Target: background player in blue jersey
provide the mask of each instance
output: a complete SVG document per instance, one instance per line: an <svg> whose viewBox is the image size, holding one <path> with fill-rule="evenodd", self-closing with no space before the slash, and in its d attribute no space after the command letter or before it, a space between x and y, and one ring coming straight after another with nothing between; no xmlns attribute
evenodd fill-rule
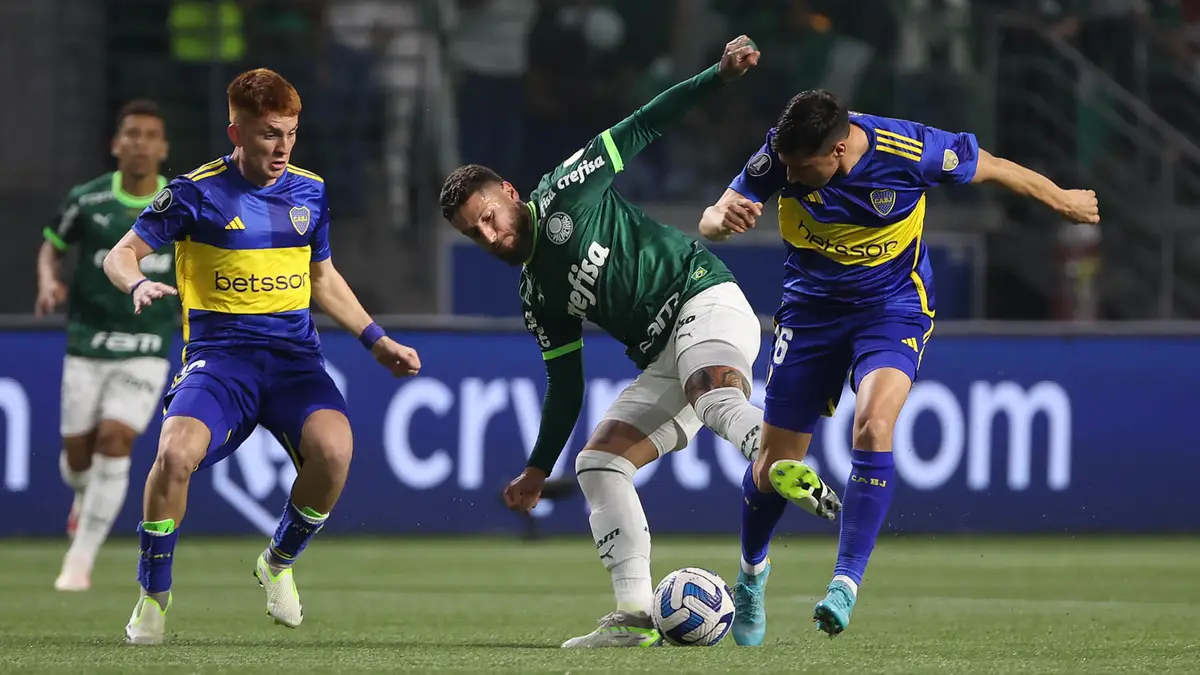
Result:
<svg viewBox="0 0 1200 675"><path fill-rule="evenodd" d="M119 289L130 294L136 313L163 297L179 294L183 306L184 366L168 393L157 458L146 481L138 572L142 592L125 630L128 643L160 644L171 597L173 554L192 472L228 457L260 423L275 435L299 469L275 536L256 562L255 575L266 590L268 614L279 624L296 628L303 618L290 566L325 522L345 483L353 450L344 400L326 371L309 305L313 298L343 327L356 335L382 365L398 376L414 375L420 366L416 352L389 339L371 319L330 259L328 203L322 178L288 163L296 138L301 101L293 86L273 71L258 69L239 75L228 88L232 153L174 180L160 192L104 261L104 270ZM169 241L176 247L178 289L144 278L137 261Z"/></svg>
<svg viewBox="0 0 1200 675"><path fill-rule="evenodd" d="M928 252L922 241L926 190L938 185L995 182L1020 195L1036 199L1075 223L1099 223L1098 203L1094 191L1062 189L1042 175L981 150L973 133L950 133L913 122L850 112L826 91L808 91L793 97L765 141L716 204L706 209L699 226L702 236L717 241L752 228L766 201L778 192L780 232L788 247L782 302L775 316L776 336L767 383L765 420L760 452L744 478L741 572L734 591L737 611L733 632L738 645L761 645L766 627L763 593L770 569L766 550L787 499L809 508L812 486L797 480L818 418L833 412L848 374L857 397L853 429L852 469L845 489L837 563L825 597L813 611L819 628L833 636L847 628L862 577L895 489L892 450L893 428L915 378L933 328L936 304Z"/></svg>

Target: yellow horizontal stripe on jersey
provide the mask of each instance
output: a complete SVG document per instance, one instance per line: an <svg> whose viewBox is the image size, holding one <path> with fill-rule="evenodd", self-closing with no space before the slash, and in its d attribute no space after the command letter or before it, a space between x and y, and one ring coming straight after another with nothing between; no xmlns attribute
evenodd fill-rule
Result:
<svg viewBox="0 0 1200 675"><path fill-rule="evenodd" d="M194 183L217 175L223 172L227 169L227 165L223 164L217 168L189 177Z"/></svg>
<svg viewBox="0 0 1200 675"><path fill-rule="evenodd" d="M817 221L806 207L796 198L784 197L779 198L779 223L781 238L796 248L815 250L828 258L841 264L872 267L880 265L898 257L920 236L923 230L926 200L923 194L910 213L900 221L883 227L871 227L840 223L828 223Z"/></svg>
<svg viewBox="0 0 1200 675"><path fill-rule="evenodd" d="M918 162L921 160L921 152L918 150L913 150L909 149L905 146L895 145L888 145L885 139L879 138L874 149L887 153L899 156Z"/></svg>
<svg viewBox="0 0 1200 675"><path fill-rule="evenodd" d="M311 251L309 246L285 248L229 250L189 240L176 243L177 274L185 317L190 309L236 314L258 315L306 309L310 306L311 286L310 271Z"/></svg>
<svg viewBox="0 0 1200 675"><path fill-rule="evenodd" d="M897 133L882 129L876 129L877 139L881 141L887 140L901 147L906 145L919 152L923 147L923 142Z"/></svg>
<svg viewBox="0 0 1200 675"><path fill-rule="evenodd" d="M287 165L289 171L298 175L309 178L318 182L324 182L322 177L314 173L291 164Z"/></svg>
<svg viewBox="0 0 1200 675"><path fill-rule="evenodd" d="M198 175L215 169L224 164L223 157L205 164L204 164L190 172L186 176L187 178L192 179Z"/></svg>

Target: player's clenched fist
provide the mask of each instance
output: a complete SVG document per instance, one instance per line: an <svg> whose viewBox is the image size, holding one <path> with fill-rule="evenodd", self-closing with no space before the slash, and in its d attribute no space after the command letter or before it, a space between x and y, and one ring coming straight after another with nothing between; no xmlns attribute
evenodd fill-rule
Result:
<svg viewBox="0 0 1200 675"><path fill-rule="evenodd" d="M700 232L703 237L712 241L721 241L734 234L741 234L754 227L757 218L762 215L762 204L750 200L732 190L728 190L716 204L706 209L700 222Z"/></svg>
<svg viewBox="0 0 1200 675"><path fill-rule="evenodd" d="M35 303L35 315L39 317L45 316L53 313L56 308L67 298L67 289L61 282L54 280L39 287Z"/></svg>
<svg viewBox="0 0 1200 675"><path fill-rule="evenodd" d="M506 505L509 509L526 513L532 510L538 503L547 475L544 471L528 466L523 472L508 485L504 492L504 497Z"/></svg>
<svg viewBox="0 0 1200 675"><path fill-rule="evenodd" d="M1100 219L1097 196L1093 190L1063 190L1057 210L1063 216L1072 222L1079 223L1094 224L1099 223Z"/></svg>
<svg viewBox="0 0 1200 675"><path fill-rule="evenodd" d="M419 372L421 365L419 357L414 349L400 344L385 335L375 342L371 350L373 355L378 362L385 367L396 377L414 376Z"/></svg>
<svg viewBox="0 0 1200 675"><path fill-rule="evenodd" d="M757 65L761 54L752 40L744 34L727 43L718 67L718 71L723 81L728 82L738 78L751 68Z"/></svg>
<svg viewBox="0 0 1200 675"><path fill-rule="evenodd" d="M173 287L159 282L146 280L137 284L132 293L133 306L135 314L140 314L143 309L149 306L155 301L164 297L178 295L177 290Z"/></svg>

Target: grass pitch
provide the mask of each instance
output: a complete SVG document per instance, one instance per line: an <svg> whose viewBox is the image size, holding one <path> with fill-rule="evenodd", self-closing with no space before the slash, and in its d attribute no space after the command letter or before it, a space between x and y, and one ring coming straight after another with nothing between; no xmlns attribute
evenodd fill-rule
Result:
<svg viewBox="0 0 1200 675"><path fill-rule="evenodd" d="M355 539L320 537L305 554L296 571L306 617L296 631L274 626L265 614L264 597L250 573L265 540L186 537L177 550L174 605L168 620L168 645L135 649L121 644L122 629L136 598L133 540L111 541L101 556L90 593L64 594L51 589L66 542L0 540L0 673L384 672L531 673L911 673L1043 673L1200 672L1200 540L1129 538L978 539L886 538L877 547L850 630L832 641L816 631L809 617L832 568L836 543L825 539L781 539L773 548L767 645L758 649L738 649L730 636L715 648L572 651L557 649L562 640L588 631L613 605L609 582L587 537L531 543L499 539ZM655 575L692 564L709 567L734 582L738 546L733 539L658 538L654 541Z"/></svg>

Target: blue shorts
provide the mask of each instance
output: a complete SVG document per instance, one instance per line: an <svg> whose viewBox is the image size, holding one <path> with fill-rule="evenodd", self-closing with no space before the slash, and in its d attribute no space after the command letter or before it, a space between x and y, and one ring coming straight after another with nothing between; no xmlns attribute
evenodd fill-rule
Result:
<svg viewBox="0 0 1200 675"><path fill-rule="evenodd" d="M779 428L801 433L812 433L819 418L833 414L848 376L855 393L864 376L878 368L889 367L901 370L915 383L924 349L933 331L933 319L918 302L903 301L864 307L835 307L824 305L788 308L778 314L765 395L765 422Z"/></svg>
<svg viewBox="0 0 1200 675"><path fill-rule="evenodd" d="M300 452L301 432L308 417L317 410L330 409L347 414L345 400L318 356L284 353L261 349L204 350L191 354L165 396L165 418L180 416L196 418L207 426L212 435L207 454L196 469L204 468L220 461L236 450L260 424L274 435L298 467L304 462Z"/></svg>

